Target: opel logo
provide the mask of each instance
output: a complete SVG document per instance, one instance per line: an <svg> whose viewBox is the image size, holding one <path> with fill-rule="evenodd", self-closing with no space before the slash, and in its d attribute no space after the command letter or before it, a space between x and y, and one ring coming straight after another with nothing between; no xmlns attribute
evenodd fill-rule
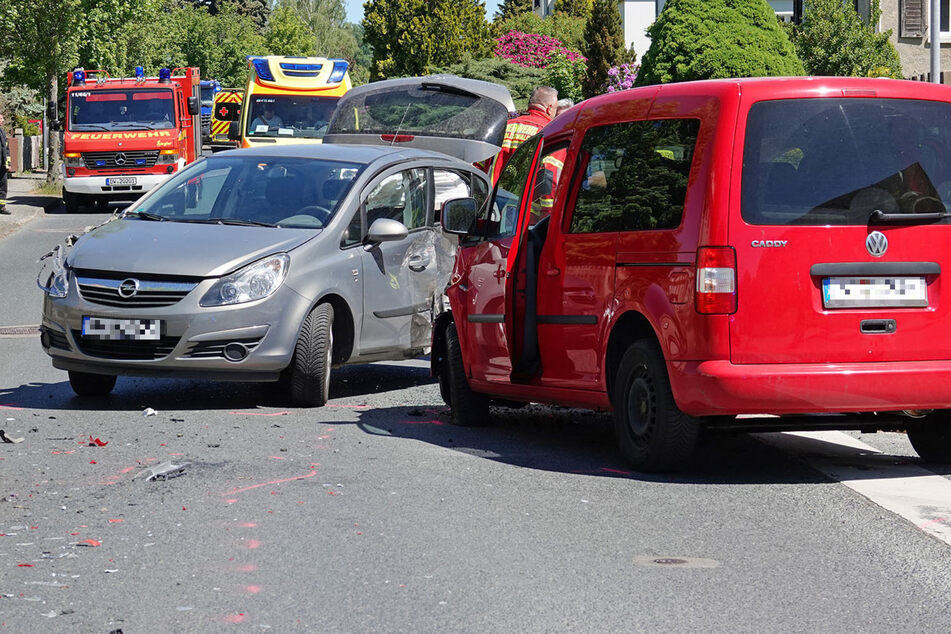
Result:
<svg viewBox="0 0 951 634"><path fill-rule="evenodd" d="M127 162L127 158L126 153L120 152L115 154L115 164L118 166L124 166Z"/></svg>
<svg viewBox="0 0 951 634"><path fill-rule="evenodd" d="M875 257L880 257L884 255L888 247L888 241L885 235L878 231L874 231L869 234L865 242L868 253Z"/></svg>
<svg viewBox="0 0 951 634"><path fill-rule="evenodd" d="M117 291L120 297L129 298L135 296L139 288L139 281L135 279L130 278L122 281L119 285Z"/></svg>

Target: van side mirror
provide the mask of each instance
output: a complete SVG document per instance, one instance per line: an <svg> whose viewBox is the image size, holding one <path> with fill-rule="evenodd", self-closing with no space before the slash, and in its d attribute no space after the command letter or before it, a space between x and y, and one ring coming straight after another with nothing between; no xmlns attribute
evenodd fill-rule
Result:
<svg viewBox="0 0 951 634"><path fill-rule="evenodd" d="M473 198L460 198L449 200L443 203L441 215L443 230L448 233L458 235L466 235L472 227L478 212L476 200Z"/></svg>
<svg viewBox="0 0 951 634"><path fill-rule="evenodd" d="M240 126L239 121L233 121L229 124L228 135L228 139L234 141L240 141Z"/></svg>
<svg viewBox="0 0 951 634"><path fill-rule="evenodd" d="M194 96L190 96L187 100L187 109L189 115L195 115L200 114L201 106L199 98Z"/></svg>
<svg viewBox="0 0 951 634"><path fill-rule="evenodd" d="M408 230L404 224L396 220L385 218L379 218L370 225L365 242L365 247L368 251L381 242L396 241L406 238L408 234Z"/></svg>

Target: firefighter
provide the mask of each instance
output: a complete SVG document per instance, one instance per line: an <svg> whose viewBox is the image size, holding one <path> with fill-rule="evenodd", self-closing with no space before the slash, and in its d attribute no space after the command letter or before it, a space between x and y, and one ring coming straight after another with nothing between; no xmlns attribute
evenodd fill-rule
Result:
<svg viewBox="0 0 951 634"><path fill-rule="evenodd" d="M9 215L12 213L6 208L8 185L8 172L11 160L7 137L3 127L6 121L1 113L0 116L0 214Z"/></svg>
<svg viewBox="0 0 951 634"><path fill-rule="evenodd" d="M539 86L534 89L529 99L528 111L524 114L511 120L507 123L501 149L493 161L490 172L493 184L497 181L503 167L505 163L519 145L539 132L554 117L557 107L557 91L553 88L546 86Z"/></svg>

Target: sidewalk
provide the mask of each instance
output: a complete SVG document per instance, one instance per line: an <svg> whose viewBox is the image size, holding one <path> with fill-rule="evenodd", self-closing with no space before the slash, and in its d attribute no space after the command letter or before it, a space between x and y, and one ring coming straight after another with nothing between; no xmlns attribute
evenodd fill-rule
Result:
<svg viewBox="0 0 951 634"><path fill-rule="evenodd" d="M45 182L46 175L41 173L22 174L18 173L8 176L8 191L6 208L10 211L11 215L0 215L0 239L15 231L21 226L31 221L45 210L57 208L61 203L61 199L56 196L31 193Z"/></svg>

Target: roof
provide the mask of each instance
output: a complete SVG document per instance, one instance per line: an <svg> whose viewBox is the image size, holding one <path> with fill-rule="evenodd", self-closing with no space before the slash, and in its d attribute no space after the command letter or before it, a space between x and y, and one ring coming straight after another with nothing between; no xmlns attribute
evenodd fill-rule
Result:
<svg viewBox="0 0 951 634"><path fill-rule="evenodd" d="M448 74L440 74L417 77L408 77L378 81L353 88L349 91L349 96L358 95L364 92L372 92L394 86L411 85L420 85L424 83L436 83L457 88L482 96L490 98L503 104L511 113L516 110L515 104L507 87L495 83L456 76Z"/></svg>

